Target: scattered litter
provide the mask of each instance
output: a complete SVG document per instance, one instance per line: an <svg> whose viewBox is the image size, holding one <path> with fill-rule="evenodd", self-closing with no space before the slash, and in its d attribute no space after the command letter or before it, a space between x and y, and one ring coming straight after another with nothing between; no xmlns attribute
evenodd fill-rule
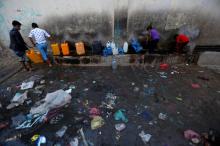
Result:
<svg viewBox="0 0 220 146"><path fill-rule="evenodd" d="M52 124L56 124L65 116L63 114L59 114L55 116L50 120L50 122L48 123Z"/></svg>
<svg viewBox="0 0 220 146"><path fill-rule="evenodd" d="M32 102L32 100L27 100L26 103L28 105L30 105Z"/></svg>
<svg viewBox="0 0 220 146"><path fill-rule="evenodd" d="M79 141L77 137L74 138L74 139L70 141L69 145L72 146L78 146L79 145Z"/></svg>
<svg viewBox="0 0 220 146"><path fill-rule="evenodd" d="M194 143L196 143L196 144L200 142L200 135L194 131L192 130L186 130L185 132L184 130L184 135L185 139L190 140Z"/></svg>
<svg viewBox="0 0 220 146"><path fill-rule="evenodd" d="M200 70L202 71L198 71L199 73L203 73L205 71Z"/></svg>
<svg viewBox="0 0 220 146"><path fill-rule="evenodd" d="M196 83L193 83L191 84L192 88L196 89L200 88L200 85Z"/></svg>
<svg viewBox="0 0 220 146"><path fill-rule="evenodd" d="M0 130L5 128L8 127L9 123L7 122L0 122Z"/></svg>
<svg viewBox="0 0 220 146"><path fill-rule="evenodd" d="M20 114L11 118L12 124L11 126L14 127L16 127L20 125L20 124L26 120L26 117L22 114L20 112Z"/></svg>
<svg viewBox="0 0 220 146"><path fill-rule="evenodd" d="M167 114L161 113L159 113L158 118L162 120L166 120L167 118Z"/></svg>
<svg viewBox="0 0 220 146"><path fill-rule="evenodd" d="M51 81L48 83L52 84L55 82Z"/></svg>
<svg viewBox="0 0 220 146"><path fill-rule="evenodd" d="M161 78L167 78L167 73L165 72L157 72L159 73Z"/></svg>
<svg viewBox="0 0 220 146"><path fill-rule="evenodd" d="M84 90L85 92L89 90L89 88L85 88Z"/></svg>
<svg viewBox="0 0 220 146"><path fill-rule="evenodd" d="M139 135L144 143L145 144L149 142L152 136L151 134L144 134L146 133L142 130L140 134L139 132Z"/></svg>
<svg viewBox="0 0 220 146"><path fill-rule="evenodd" d="M7 87L6 91L7 90L9 92L11 92L11 87Z"/></svg>
<svg viewBox="0 0 220 146"><path fill-rule="evenodd" d="M69 103L70 103L72 97L67 93L63 90L61 89L54 92L50 93L47 94L45 98L40 101L43 104L40 104L40 105L36 107L32 107L30 111L31 114L42 113L46 113L48 111L52 110L52 109L61 107Z"/></svg>
<svg viewBox="0 0 220 146"><path fill-rule="evenodd" d="M186 64L186 66L189 66L189 64Z"/></svg>
<svg viewBox="0 0 220 146"><path fill-rule="evenodd" d="M96 81L92 81L93 84L96 84Z"/></svg>
<svg viewBox="0 0 220 146"><path fill-rule="evenodd" d="M91 108L89 112L90 116L90 117L94 118L93 117L101 115L100 114L100 110L94 107L95 108Z"/></svg>
<svg viewBox="0 0 220 146"><path fill-rule="evenodd" d="M106 102L107 103L103 102L101 103L107 107L105 108L112 109L113 109L116 103L115 102L117 98L117 96L116 96L112 93L107 93L105 98Z"/></svg>
<svg viewBox="0 0 220 146"><path fill-rule="evenodd" d="M180 72L173 70L175 71L171 71L171 73L172 75L177 74L181 73Z"/></svg>
<svg viewBox="0 0 220 146"><path fill-rule="evenodd" d="M136 84L133 82L130 84L133 86Z"/></svg>
<svg viewBox="0 0 220 146"><path fill-rule="evenodd" d="M138 86L137 88L136 86L134 89L134 92L138 92L139 90Z"/></svg>
<svg viewBox="0 0 220 146"><path fill-rule="evenodd" d="M180 96L176 97L176 100L181 101L183 101L182 97L178 97Z"/></svg>
<svg viewBox="0 0 220 146"><path fill-rule="evenodd" d="M39 85L34 88L35 90L39 90L45 87L45 85Z"/></svg>
<svg viewBox="0 0 220 146"><path fill-rule="evenodd" d="M220 91L217 91L217 93L220 93Z"/></svg>
<svg viewBox="0 0 220 146"><path fill-rule="evenodd" d="M45 144L46 142L46 137L44 136L40 136L37 141L37 146L41 146L41 144Z"/></svg>
<svg viewBox="0 0 220 146"><path fill-rule="evenodd" d="M29 81L31 82L23 82L21 85L21 90L25 90L28 89L33 88L34 84L34 81Z"/></svg>
<svg viewBox="0 0 220 146"><path fill-rule="evenodd" d="M104 121L102 117L98 116L96 116L92 119L91 124L91 128L92 130L97 129L103 126L104 125Z"/></svg>
<svg viewBox="0 0 220 146"><path fill-rule="evenodd" d="M56 137L61 137L59 138L63 137L63 136L65 133L68 127L67 126L63 126L61 129L56 132Z"/></svg>
<svg viewBox="0 0 220 146"><path fill-rule="evenodd" d="M115 129L120 132L121 131L125 129L126 127L127 126L123 123L118 123L120 124L115 124Z"/></svg>
<svg viewBox="0 0 220 146"><path fill-rule="evenodd" d="M169 68L169 64L163 63L164 64L160 64L160 69L163 70L167 70Z"/></svg>
<svg viewBox="0 0 220 146"><path fill-rule="evenodd" d="M127 123L128 121L128 120L124 113L126 111L123 109L118 110L116 113L115 111L114 118L114 119L118 121L121 120L122 120L122 121Z"/></svg>
<svg viewBox="0 0 220 146"><path fill-rule="evenodd" d="M72 93L72 89L71 88L67 90L65 90L66 93L71 94Z"/></svg>
<svg viewBox="0 0 220 146"><path fill-rule="evenodd" d="M147 111L143 111L141 114L142 117L147 121L151 121L152 119L152 117Z"/></svg>
<svg viewBox="0 0 220 146"><path fill-rule="evenodd" d="M202 80L209 81L209 78L201 76L198 76L197 78Z"/></svg>
<svg viewBox="0 0 220 146"><path fill-rule="evenodd" d="M69 89L76 89L76 86L75 85L71 85L70 87L69 85Z"/></svg>
<svg viewBox="0 0 220 146"><path fill-rule="evenodd" d="M146 84L142 85L145 87L143 88L148 88L148 85Z"/></svg>
<svg viewBox="0 0 220 146"><path fill-rule="evenodd" d="M40 83L41 84L45 84L45 80L41 80Z"/></svg>
<svg viewBox="0 0 220 146"><path fill-rule="evenodd" d="M11 104L10 104L5 108L7 109L11 109L24 103L24 102L27 98L27 95L28 91L26 91L22 94L23 93L16 93L12 100L11 99Z"/></svg>
<svg viewBox="0 0 220 146"><path fill-rule="evenodd" d="M83 140L84 146L89 146L87 141L86 141L84 133L82 127L79 131L81 136Z"/></svg>
<svg viewBox="0 0 220 146"><path fill-rule="evenodd" d="M36 134L31 137L31 141L34 142L41 136L37 134Z"/></svg>

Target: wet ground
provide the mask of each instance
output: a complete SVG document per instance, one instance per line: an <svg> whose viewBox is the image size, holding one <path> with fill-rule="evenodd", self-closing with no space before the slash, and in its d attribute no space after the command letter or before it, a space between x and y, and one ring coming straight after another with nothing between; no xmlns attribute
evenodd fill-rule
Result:
<svg viewBox="0 0 220 146"><path fill-rule="evenodd" d="M211 70L192 65L188 66L183 65L181 66L173 66L169 69L164 71L159 69L159 67L148 67L144 69L136 66L132 67L119 67L114 71L109 67L63 67L59 66L48 68L45 66L37 66L35 71L29 72L21 71L7 81L0 85L0 95L2 107L0 121L9 121L9 126L0 131L0 137L2 145L31 145L30 138L35 134L44 135L47 139L47 145L52 145L56 144L65 145L69 145L70 140L77 136L82 146L82 140L78 131L82 127L89 145L100 146L140 146L144 145L159 146L187 146L191 144L184 138L183 133L186 129L191 129L199 133L208 131L209 127L220 131L220 116L219 112L220 106L220 75ZM31 107L39 100L45 98L46 94L61 89L65 90L74 85L76 87L71 94L72 98L71 103L67 106L62 108L59 113L65 116L55 124L46 123L36 128L27 129L25 134L18 135L21 131L10 128L11 122L11 117L18 115L20 113L25 115L29 113ZM34 75L41 76L39 80L35 82L35 87L39 85L41 80L45 80L45 87L43 87L43 93L35 93L35 89L29 89L28 96L32 103L19 106L10 110L4 108L10 103L10 99L19 91L18 85ZM102 118L104 119L105 123L102 127L95 130L91 130L89 114L89 108L96 107L100 109ZM123 121L115 121L113 114L120 109L125 109L125 114L128 119L125 130L117 132L114 125ZM116 97L114 109L108 109L102 106L102 102L106 102L106 94L113 93ZM149 143L144 144L139 135L142 130L146 133L153 135ZM62 138L56 138L55 133L64 125L68 127L67 131ZM166 114L167 118L162 120L157 117L161 113ZM192 88L192 83L200 85L198 88Z"/></svg>

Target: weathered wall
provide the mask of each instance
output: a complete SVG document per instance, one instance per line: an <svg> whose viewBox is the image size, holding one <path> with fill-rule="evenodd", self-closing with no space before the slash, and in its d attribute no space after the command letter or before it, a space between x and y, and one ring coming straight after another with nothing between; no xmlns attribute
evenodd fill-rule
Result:
<svg viewBox="0 0 220 146"><path fill-rule="evenodd" d="M9 40L8 33L11 28L11 20L16 19L22 22L22 34L26 39L31 27L31 22L37 22L42 27L50 32L58 42L66 40L74 42L79 40L83 40L87 42L90 42L94 40L101 40L104 42L113 39L120 44L125 40L134 35L139 36L143 35L147 25L152 22L155 27L159 29L162 38L161 42L165 44L174 33L178 31L180 28L191 36L197 44L204 45L213 45L220 44L220 31L219 27L220 23L220 1L218 0L36 0L0 0L0 43L3 46L8 46Z"/></svg>

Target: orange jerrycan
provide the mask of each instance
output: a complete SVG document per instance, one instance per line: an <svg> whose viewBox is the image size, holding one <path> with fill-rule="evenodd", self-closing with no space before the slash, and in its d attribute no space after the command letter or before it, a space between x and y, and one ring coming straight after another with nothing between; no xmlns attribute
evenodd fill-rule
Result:
<svg viewBox="0 0 220 146"><path fill-rule="evenodd" d="M27 57L34 63L42 63L43 61L42 57L39 51L37 51L32 48L26 52Z"/></svg>
<svg viewBox="0 0 220 146"><path fill-rule="evenodd" d="M75 42L76 51L78 55L82 55L85 54L85 50L84 43L82 42L77 42L76 44Z"/></svg>
<svg viewBox="0 0 220 146"><path fill-rule="evenodd" d="M55 44L51 44L52 51L54 56L59 55L60 55L60 49L58 43L53 43Z"/></svg>
<svg viewBox="0 0 220 146"><path fill-rule="evenodd" d="M68 43L65 42L61 44L61 46L62 52L64 56L67 55L71 54L70 53Z"/></svg>

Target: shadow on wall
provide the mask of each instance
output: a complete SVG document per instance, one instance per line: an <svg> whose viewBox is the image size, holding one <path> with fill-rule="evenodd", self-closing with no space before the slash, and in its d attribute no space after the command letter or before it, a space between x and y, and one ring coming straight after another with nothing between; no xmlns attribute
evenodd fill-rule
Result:
<svg viewBox="0 0 220 146"><path fill-rule="evenodd" d="M104 42L105 42L112 39L113 23L112 16L103 13L101 14L79 14L71 15L63 17L56 16L52 16L48 18L49 21L43 25L43 28L47 30L47 31L51 33L55 41L59 43L61 42L68 41L72 43L73 45L73 42L81 41L88 42L92 42L95 40L100 40Z"/></svg>

